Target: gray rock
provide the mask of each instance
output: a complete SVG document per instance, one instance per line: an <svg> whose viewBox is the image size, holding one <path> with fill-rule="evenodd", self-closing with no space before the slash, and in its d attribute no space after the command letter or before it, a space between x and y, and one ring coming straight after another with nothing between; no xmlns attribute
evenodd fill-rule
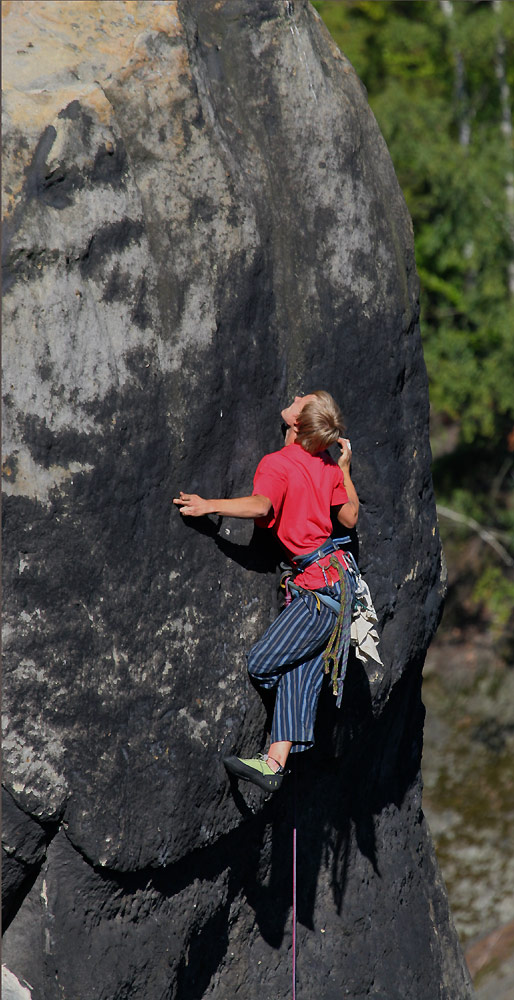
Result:
<svg viewBox="0 0 514 1000"><path fill-rule="evenodd" d="M21 902L31 887L45 858L47 842L51 839L55 831L51 829L45 831L41 825L19 809L9 792L2 788L2 927L6 928Z"/></svg>
<svg viewBox="0 0 514 1000"><path fill-rule="evenodd" d="M305 995L459 1000L472 995L420 807L421 671L425 650L437 624L444 588L430 474L427 385L418 328L418 291L410 220L385 147L358 79L306 2L194 2L83 7L41 2L28 20L18 4L7 11L5 120L6 182L4 345L5 493L5 784L30 821L58 832L4 940L6 966L38 996L104 998L287 997L291 991L291 845L293 809L298 824L298 983ZM384 669L370 671L351 661L343 710L338 715L328 692L319 708L317 749L298 760L296 779L269 803L252 790L231 788L219 759L224 751L253 751L265 739L266 709L246 679L245 652L277 612L276 569L279 556L267 535L244 521L184 523L170 502L180 488L215 496L248 493L258 458L281 445L278 410L295 391L326 387L343 405L354 452L354 474L363 505L354 545L380 615Z"/></svg>

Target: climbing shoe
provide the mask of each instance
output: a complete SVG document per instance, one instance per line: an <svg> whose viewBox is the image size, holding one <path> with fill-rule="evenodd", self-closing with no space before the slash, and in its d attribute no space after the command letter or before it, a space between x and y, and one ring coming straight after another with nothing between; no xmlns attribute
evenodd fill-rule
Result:
<svg viewBox="0 0 514 1000"><path fill-rule="evenodd" d="M255 784L265 791L270 792L274 792L280 788L285 772L283 767L279 766L279 770L275 773L267 762L267 755L263 754L259 754L256 758L245 759L241 759L235 756L230 756L223 759L224 765L228 772L238 778Z"/></svg>

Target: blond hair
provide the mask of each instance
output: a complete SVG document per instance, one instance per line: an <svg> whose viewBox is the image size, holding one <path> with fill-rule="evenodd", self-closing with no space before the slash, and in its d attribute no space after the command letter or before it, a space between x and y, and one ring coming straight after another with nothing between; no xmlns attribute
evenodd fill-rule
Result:
<svg viewBox="0 0 514 1000"><path fill-rule="evenodd" d="M327 391L318 390L311 394L315 397L304 405L297 419L297 435L296 440L308 453L315 454L324 450L336 442L343 434L345 427L340 409L331 395Z"/></svg>

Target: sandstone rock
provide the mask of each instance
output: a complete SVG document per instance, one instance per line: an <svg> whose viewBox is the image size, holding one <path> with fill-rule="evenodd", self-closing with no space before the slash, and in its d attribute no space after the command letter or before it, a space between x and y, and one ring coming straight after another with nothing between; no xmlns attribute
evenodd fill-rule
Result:
<svg viewBox="0 0 514 1000"><path fill-rule="evenodd" d="M17 807L10 794L2 787L2 917L3 927L7 926L35 879L45 858L47 842L55 831L47 835L42 827Z"/></svg>
<svg viewBox="0 0 514 1000"><path fill-rule="evenodd" d="M294 392L324 386L340 400L347 418L362 509L355 545L381 620L383 671L366 671L350 664L344 708L338 717L328 695L320 708L318 748L298 762L299 914L298 978L305 995L461 1000L471 993L420 807L421 666L439 616L443 587L430 470L427 387L418 328L417 284L410 221L389 157L358 80L307 3L266 0L139 3L25 2L4 5L5 55L4 469L6 639L4 782L30 828L55 834L43 863L40 839L31 855L31 880L16 880L18 894L40 872L5 935L5 963L39 997L114 998L287 997L291 989L290 859L294 783L270 803L251 790L231 788L219 760L222 751L251 751L264 740L266 711L245 677L245 652L276 612L276 553L267 537L245 522L184 524L169 502L181 487L213 496L247 493L258 458L281 445L278 410Z"/></svg>

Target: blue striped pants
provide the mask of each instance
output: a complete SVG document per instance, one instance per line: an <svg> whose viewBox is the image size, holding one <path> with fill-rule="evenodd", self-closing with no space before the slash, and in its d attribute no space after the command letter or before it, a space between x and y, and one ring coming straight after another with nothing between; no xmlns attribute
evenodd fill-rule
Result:
<svg viewBox="0 0 514 1000"><path fill-rule="evenodd" d="M248 670L250 675L260 687L268 689L276 688L276 697L271 736L271 742L289 741L293 743L291 753L305 750L313 745L314 726L318 701L324 675L322 657L336 621L336 614L322 603L319 611L314 594L306 593L294 597L290 605L284 609L258 642L253 646L248 655ZM337 582L333 587L320 590L340 600L340 586Z"/></svg>

